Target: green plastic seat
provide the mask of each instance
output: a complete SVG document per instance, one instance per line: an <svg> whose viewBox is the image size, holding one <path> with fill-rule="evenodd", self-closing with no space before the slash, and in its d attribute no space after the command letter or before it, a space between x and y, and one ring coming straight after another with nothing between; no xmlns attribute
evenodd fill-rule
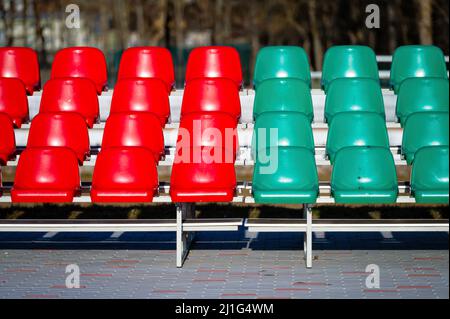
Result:
<svg viewBox="0 0 450 319"><path fill-rule="evenodd" d="M326 150L326 152L331 162L334 163L336 155L343 148L355 146L361 147L368 146L385 148L389 150L389 138L385 122L383 117L376 113L354 112L337 114L329 126Z"/></svg>
<svg viewBox="0 0 450 319"><path fill-rule="evenodd" d="M255 97L254 108L253 114L255 121L259 115L269 112L288 112L301 113L307 116L311 123L313 121L314 117L313 105L310 88L303 80L289 78L291 79L273 79L267 80L261 83Z"/></svg>
<svg viewBox="0 0 450 319"><path fill-rule="evenodd" d="M415 154L422 148L430 146L449 146L449 113L443 112L439 113L416 113L410 116L406 122L403 133L402 150L402 154L406 159L408 164L410 165L414 162Z"/></svg>
<svg viewBox="0 0 450 319"><path fill-rule="evenodd" d="M390 204L395 203L398 196L398 186L395 163L393 156L389 149L377 147L349 147L341 150L337 153L332 173L331 182L331 191L336 203L343 204Z"/></svg>
<svg viewBox="0 0 450 319"><path fill-rule="evenodd" d="M253 158L256 159L257 151L267 149L265 148L278 146L285 147L298 147L307 149L314 155L315 150L313 134L309 119L304 114L298 113L281 113L273 112L271 113L264 113L259 116L255 124L252 145L252 150ZM276 135L270 132L276 130Z"/></svg>
<svg viewBox="0 0 450 319"><path fill-rule="evenodd" d="M412 114L420 112L449 112L449 81L441 78L411 78L404 81L401 86L402 88L399 93L397 101L397 106L396 110L397 116L402 126L404 126L409 116Z"/></svg>
<svg viewBox="0 0 450 319"><path fill-rule="evenodd" d="M372 112L380 115L385 119L385 111L382 91L378 81L366 78L341 78L335 80L330 84L326 98L325 109L325 120L327 123L331 123L335 115L342 113L358 111L361 112Z"/></svg>
<svg viewBox="0 0 450 319"><path fill-rule="evenodd" d="M319 180L314 155L308 149L297 147L279 147L266 150L267 154L273 153L278 156L270 162L263 163L259 160L256 161L254 170L252 191L256 203L265 204L314 204L319 194ZM273 165L275 160L277 165L272 168L275 172L267 171L263 171L264 168L268 170L268 166Z"/></svg>
<svg viewBox="0 0 450 319"><path fill-rule="evenodd" d="M262 82L269 79L278 78L296 78L304 81L311 87L311 75L308 57L304 49L296 46L269 46L271 47L266 47L260 50L257 57L254 76L254 85L257 90Z"/></svg>
<svg viewBox="0 0 450 319"><path fill-rule="evenodd" d="M330 84L333 80L340 78L370 78L379 81L379 71L375 53L370 47L362 46L346 45L348 46L335 46L328 49L325 55L322 72L322 87L326 93L327 92Z"/></svg>
<svg viewBox="0 0 450 319"><path fill-rule="evenodd" d="M416 154L414 164L412 168L411 185L412 194L415 198L417 203L424 204L449 204L449 147L426 147L419 150Z"/></svg>
<svg viewBox="0 0 450 319"><path fill-rule="evenodd" d="M444 54L441 49L435 46L412 45L408 46L402 46L397 49L394 54L391 69L391 75L390 84L397 95L401 87L401 83L408 78L421 77L435 77L448 79Z"/></svg>

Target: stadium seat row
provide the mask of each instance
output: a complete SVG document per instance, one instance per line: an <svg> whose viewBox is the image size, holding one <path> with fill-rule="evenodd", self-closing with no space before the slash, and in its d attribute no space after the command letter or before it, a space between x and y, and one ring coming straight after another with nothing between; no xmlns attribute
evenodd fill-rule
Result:
<svg viewBox="0 0 450 319"><path fill-rule="evenodd" d="M337 203L371 204L376 203L395 203L398 195L398 184L394 159L390 148L385 119L385 110L375 54L367 47L341 46L331 48L327 53L324 62L322 84L326 93L325 120L329 125L326 149L326 154L332 164L331 193ZM256 89L254 111L255 124L253 154L256 160L253 182L254 200L259 203L290 203L307 204L315 201L320 191L314 159L314 144L310 124L313 118L310 90L309 64L304 50L297 47L269 47L261 50L257 58L254 81ZM418 203L448 203L448 113L449 109L448 94L448 82L444 56L440 50L434 47L421 47L414 46L397 49L392 68L398 73L392 76L393 83L402 76L394 88L398 94L397 117L404 128L402 154L412 167L411 190ZM421 62L411 65L402 61L400 68L395 62L409 53ZM269 169L275 162L279 167L275 174L263 173L262 168ZM275 129L278 135L272 136L270 129ZM396 69L403 69L403 73Z"/></svg>
<svg viewBox="0 0 450 319"><path fill-rule="evenodd" d="M0 112L5 112L10 115L16 128L28 121L28 106L23 92L31 94L40 88L39 66L36 52L28 48L0 48ZM392 65L391 84L396 93L400 93L400 84L405 84L405 97L423 84L419 81L417 85L411 80L415 78L432 78L448 80L445 59L441 50L433 46L406 46L396 49ZM331 82L344 78L369 78L379 81L376 58L372 49L364 46L335 46L328 50L324 60L322 82L323 89L328 93ZM55 57L51 74L52 79L82 78L93 82L99 94L106 88L107 71L104 54L96 48L77 47L60 50ZM172 58L169 51L163 48L145 47L129 48L124 52L119 71L118 80L139 78L148 79L159 79L164 83L169 94L175 84ZM311 86L311 75L307 55L301 47L269 47L261 50L256 66L254 81L255 87L266 80L271 79L294 78L302 80ZM217 50L217 53L209 54L189 65L186 75L187 81L197 78L205 78L224 77L233 80L238 86L242 86L242 76L239 71L239 66L227 63L234 60L226 56L233 50ZM92 114L85 114L89 126L92 127L97 110L91 110ZM79 91L79 86L88 86L88 84L72 84L67 82L67 89ZM20 88L19 80L24 84L24 89ZM73 95L79 97L79 93Z"/></svg>
<svg viewBox="0 0 450 319"><path fill-rule="evenodd" d="M233 200L237 186L235 165L238 149L237 127L241 114L239 91L242 85L242 70L239 55L235 49L226 47L212 47L193 50L188 61L185 90L183 99L175 159L172 170L170 192L172 201L181 203L188 202L229 202Z"/></svg>
<svg viewBox="0 0 450 319"><path fill-rule="evenodd" d="M262 49L257 58L254 83L257 89L254 105L254 117L255 123L252 147L252 155L255 161L252 190L256 203L315 203L319 193L319 180L315 160L315 148L311 123L314 119L313 103L310 90L311 82L309 62L303 49L298 47L276 47Z"/></svg>
<svg viewBox="0 0 450 319"><path fill-rule="evenodd" d="M399 47L394 54L391 69L391 76L390 85L396 94L400 92L400 88L405 80L411 78L435 78L448 79L445 57L441 49L434 46L411 45ZM368 78L379 82L379 71L376 56L373 50L366 46L333 46L326 52L322 69L322 87L326 94L332 82L337 79L346 78ZM311 74L307 54L301 47L282 46L280 47L266 47L260 51L255 68L254 85L256 89L266 80L277 78L296 78L304 81L311 87Z"/></svg>
<svg viewBox="0 0 450 319"><path fill-rule="evenodd" d="M174 85L173 66L169 51L159 48L132 48L124 53L100 152L97 159L90 198L95 202L150 202L158 190L157 163L165 154L162 129L170 116L168 96ZM296 47L270 47L260 51L255 69L256 93L254 111L255 124L253 150L255 165L253 191L256 202L314 203L319 193L319 185L314 157L314 143L311 125L314 115L311 96L309 63L303 49ZM170 193L174 202L189 202L232 201L236 188L236 176L234 165L239 147L236 130L241 113L239 90L242 86L242 72L238 52L229 47L207 47L193 50L189 58L175 161L172 172ZM71 201L80 191L79 167L90 155L88 128L92 128L99 117L98 96L106 87L106 72L93 72L92 65L105 58L99 50L90 48L73 48L60 51L55 58L51 79L44 87L39 114L33 119L26 150L21 154L12 194L12 201L52 202ZM331 186L335 201L345 203L390 203L396 200L398 193L397 177L386 128L383 99L378 78L368 77L364 67L375 61L368 47L334 47L328 51L325 59L323 84L327 94L325 116L329 126L326 153L333 167ZM403 79L398 94L397 116L404 129L402 153L412 168L411 189L418 202L448 202L448 78L416 70L434 64L417 57L421 65L402 64L407 70L416 68L415 77ZM29 120L25 81L17 77L0 78L0 166L16 156L14 128ZM433 56L434 47L405 47L413 55ZM0 49L0 66L11 67L10 50ZM326 69L334 66L338 69L327 80ZM342 63L326 64L335 55ZM272 159L276 161L276 171L266 172L273 164ZM29 50L18 50L16 55L31 54ZM404 49L400 48L396 53L402 56ZM73 69L65 68L73 60ZM278 132L273 139L272 128ZM0 69L2 75L10 73ZM338 70L343 65L345 73Z"/></svg>
<svg viewBox="0 0 450 319"><path fill-rule="evenodd" d="M32 121L26 150L21 154L11 195L13 202L71 202L75 196L80 194L81 188L78 164L82 165L90 157L90 147L88 130L97 122L99 111L97 95L104 86L94 84L94 77L99 74L89 73L90 79L80 76L79 72L59 78L53 78L45 85L41 100L40 112ZM164 80L156 77L144 78L126 77L134 72L127 69L129 73L119 80L112 99L110 116L105 127L101 151L97 159L93 180L91 194L92 202L151 201L159 186L156 164L164 155L164 139L162 130L170 115L168 88ZM81 54L78 65L87 66L91 71L93 62L99 57L98 50L85 49L93 54L88 58L76 50L75 55ZM129 68L131 57L128 53L121 62ZM80 63L85 59L90 59L89 63ZM166 61L153 61L159 65ZM63 57L69 53L61 52ZM167 50L158 48L158 52ZM55 63L59 59L58 54Z"/></svg>
<svg viewBox="0 0 450 319"><path fill-rule="evenodd" d="M159 192L159 181L157 168L159 161L165 157L165 149L163 129L170 117L169 95L175 86L174 68L170 52L162 48L141 48L130 48L123 53L120 65L117 83L113 94L110 115L106 122L101 149L95 165L90 195L92 202L99 203L138 202L152 202L154 197Z"/></svg>

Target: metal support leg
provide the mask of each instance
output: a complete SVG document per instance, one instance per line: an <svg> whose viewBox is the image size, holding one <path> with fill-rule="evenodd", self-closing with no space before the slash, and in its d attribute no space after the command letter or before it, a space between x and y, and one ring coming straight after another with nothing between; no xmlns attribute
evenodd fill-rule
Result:
<svg viewBox="0 0 450 319"><path fill-rule="evenodd" d="M304 237L304 252L306 264L307 269L308 268L312 268L312 241L313 237L312 230L312 209L310 205L304 205L304 219L305 217L307 223L305 236Z"/></svg>
<svg viewBox="0 0 450 319"><path fill-rule="evenodd" d="M178 268L182 268L185 261L189 253L189 249L194 237L194 233L185 232L183 228L183 221L187 218L194 218L195 213L194 204L183 203L176 206L177 210L177 222L176 245L176 264Z"/></svg>

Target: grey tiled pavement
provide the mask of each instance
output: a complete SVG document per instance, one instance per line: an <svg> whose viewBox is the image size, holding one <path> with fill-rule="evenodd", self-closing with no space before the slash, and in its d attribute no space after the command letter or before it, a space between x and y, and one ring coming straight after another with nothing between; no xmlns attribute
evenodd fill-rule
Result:
<svg viewBox="0 0 450 319"><path fill-rule="evenodd" d="M183 270L175 268L174 235L145 233L135 234L123 234L117 238L109 234L58 234L45 238L43 234L0 234L0 298L214 298L251 298L449 298L449 261L447 233L427 234L359 234L355 233L316 235L314 241L314 268L309 270L304 267L302 248L302 234L248 234L242 230L234 233L199 233ZM81 272L81 289L65 289L65 269L68 264L78 264ZM367 289L365 283L367 275L364 270L369 263L379 265L381 273L381 289Z"/></svg>

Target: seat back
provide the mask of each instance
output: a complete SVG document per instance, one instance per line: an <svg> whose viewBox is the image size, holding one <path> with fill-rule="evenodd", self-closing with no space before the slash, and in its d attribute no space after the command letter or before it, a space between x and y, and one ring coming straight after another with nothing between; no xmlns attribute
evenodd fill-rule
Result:
<svg viewBox="0 0 450 319"><path fill-rule="evenodd" d="M90 128L98 121L99 115L99 103L96 88L93 82L84 78L60 78L56 79L51 79L45 84L41 100L40 109L40 113L71 112L78 113L83 117Z"/></svg>
<svg viewBox="0 0 450 319"><path fill-rule="evenodd" d="M162 127L166 124L170 115L170 105L164 82L158 79L146 79L130 78L120 80L115 86L111 104L110 114L129 112L142 112L151 113L158 117Z"/></svg>
<svg viewBox="0 0 450 319"><path fill-rule="evenodd" d="M238 121L241 115L241 106L239 93L234 83L230 80L223 78L219 78L215 79L196 79L189 81L186 85L182 103L181 118L182 118L186 115L194 113L224 113L228 114L235 119L236 123Z"/></svg>
<svg viewBox="0 0 450 319"><path fill-rule="evenodd" d="M237 184L236 177L235 167L233 162L215 162L212 152L218 149L212 149L205 148L201 149L183 149L183 152L190 152L186 162L184 159L186 158L185 153L181 158L178 151L172 168L170 194L172 201L177 203L188 202L231 202L235 194ZM220 149L224 152L227 150Z"/></svg>
<svg viewBox="0 0 450 319"><path fill-rule="evenodd" d="M21 47L0 47L0 77L11 78L16 78L21 80L25 86L28 94L32 95L34 91L40 90L40 71L37 52L32 49Z"/></svg>
<svg viewBox="0 0 450 319"><path fill-rule="evenodd" d="M319 193L319 179L314 155L307 149L296 147L278 147L265 150L266 154L273 156L272 160L264 160L256 159L253 175L252 193L256 203L261 204L315 204ZM274 155L276 153L276 161Z"/></svg>
<svg viewBox="0 0 450 319"><path fill-rule="evenodd" d="M391 69L391 73L390 84L396 94L399 92L402 82L408 78L423 77L435 77L448 79L444 54L441 49L435 46L415 45L410 45L397 48L394 54Z"/></svg>
<svg viewBox="0 0 450 319"><path fill-rule="evenodd" d="M402 84L402 90L399 92L397 102L396 112L402 126L404 126L409 116L415 113L422 112L449 112L449 81L441 78L408 78Z"/></svg>
<svg viewBox="0 0 450 319"><path fill-rule="evenodd" d="M138 112L133 113L119 113L111 114L106 123L102 144L102 150L112 148L135 147L139 147L147 149L154 154L155 161L158 161L164 154L164 138L159 119L154 115L150 113Z"/></svg>
<svg viewBox="0 0 450 319"><path fill-rule="evenodd" d="M416 153L422 148L430 146L449 146L449 112L441 112L439 113L417 113L410 115L405 124L403 132L402 153L405 157L409 165L413 163Z"/></svg>
<svg viewBox="0 0 450 319"><path fill-rule="evenodd" d="M68 148L61 147L59 148L28 148L21 154L16 171L15 179L13 188L11 192L13 202L72 202L74 196L79 191L81 182L76 154Z"/></svg>
<svg viewBox="0 0 450 319"><path fill-rule="evenodd" d="M295 78L305 81L311 87L311 74L308 56L303 48L294 46L273 46L271 47L266 47L260 50L257 57L254 76L254 85L257 90L263 81L276 78Z"/></svg>
<svg viewBox="0 0 450 319"><path fill-rule="evenodd" d="M205 148L212 150L213 149L224 149L230 152L222 152L224 156L232 153L233 157L228 159L224 158L222 161L233 162L236 158L239 149L238 136L236 128L236 123L233 117L223 113L211 114L192 113L184 116L181 120L177 143L177 152L189 148L193 148L197 150Z"/></svg>
<svg viewBox="0 0 450 319"><path fill-rule="evenodd" d="M9 160L13 159L16 151L15 136L13 124L9 116L4 113L0 113L0 166L5 165Z"/></svg>
<svg viewBox="0 0 450 319"><path fill-rule="evenodd" d="M123 53L120 64L118 75L118 80L133 78L143 78L148 79L153 78L158 79L164 82L167 92L171 92L175 87L175 77L174 66L172 56L168 49L160 47L135 47L128 49Z"/></svg>
<svg viewBox="0 0 450 319"><path fill-rule="evenodd" d="M380 115L385 119L385 111L382 91L378 81L367 78L339 78L330 83L326 98L325 109L325 118L326 122L331 123L335 115L347 112L372 112Z"/></svg>
<svg viewBox="0 0 450 319"><path fill-rule="evenodd" d="M327 154L333 164L336 155L340 150L349 147L377 147L389 149L389 138L384 118L378 114L361 112L352 112L348 113L341 113L336 115L329 127L326 150Z"/></svg>
<svg viewBox="0 0 450 319"><path fill-rule="evenodd" d="M158 175L156 165L154 162L154 155L147 149L137 147L135 148L112 148L101 151L98 155L92 181L92 189L91 196L94 202L151 202L158 189Z"/></svg>
<svg viewBox="0 0 450 319"><path fill-rule="evenodd" d="M449 146L433 146L431 147L425 147L417 151L412 169L411 180L411 190L415 198L417 203L436 204L448 204L449 200Z"/></svg>
<svg viewBox="0 0 450 319"><path fill-rule="evenodd" d="M226 78L233 81L239 89L243 84L243 79L241 63L238 51L232 47L218 46L211 46L209 47L202 47L192 50L189 56L186 73L186 83L188 83L192 80L202 78Z"/></svg>
<svg viewBox="0 0 450 319"><path fill-rule="evenodd" d="M379 82L379 72L375 53L370 47L364 46L346 45L344 46L335 46L330 48L326 53L324 59L322 71L322 87L327 93L330 83L334 80L340 78L370 78Z"/></svg>
<svg viewBox="0 0 450 319"><path fill-rule="evenodd" d="M63 147L73 150L81 165L90 154L90 143L88 131L84 118L80 115L76 113L66 112L61 112L59 113L42 113L37 115L33 120L31 125L27 144L27 148Z"/></svg>
<svg viewBox="0 0 450 319"><path fill-rule="evenodd" d="M69 77L82 78L87 78L95 83L98 95L107 89L107 66L105 57L102 51L96 48L90 47L73 47L62 49L56 53L52 67L51 76L52 79L57 78L65 78Z"/></svg>
<svg viewBox="0 0 450 319"><path fill-rule="evenodd" d="M309 85L305 81L298 79L291 78L287 79L271 79L263 81L259 86L255 98L253 113L255 121L257 120L259 115L272 112L288 112L305 114L312 123L314 118L313 103Z"/></svg>
<svg viewBox="0 0 450 319"><path fill-rule="evenodd" d="M6 113L12 120L15 127L20 128L22 124L29 121L29 110L26 89L21 80L14 78L0 78L0 113Z"/></svg>
<svg viewBox="0 0 450 319"><path fill-rule="evenodd" d="M281 113L273 112L271 113L264 113L259 116L255 124L252 146L253 156L256 157L258 151L263 151L267 148L282 147L295 147L308 149L312 153L314 154L315 150L313 134L309 119L304 115L300 113Z"/></svg>
<svg viewBox="0 0 450 319"><path fill-rule="evenodd" d="M331 178L331 185L332 195L337 203L342 204L392 204L396 202L398 195L398 185L396 169L393 155L389 149L382 147L348 147L338 151L336 155Z"/></svg>

